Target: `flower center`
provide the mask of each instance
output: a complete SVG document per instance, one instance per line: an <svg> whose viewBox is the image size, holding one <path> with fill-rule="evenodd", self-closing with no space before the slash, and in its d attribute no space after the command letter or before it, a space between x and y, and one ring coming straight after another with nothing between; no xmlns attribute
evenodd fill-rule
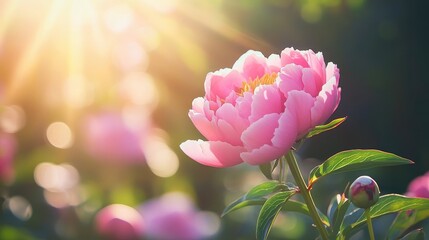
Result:
<svg viewBox="0 0 429 240"><path fill-rule="evenodd" d="M259 77L251 81L247 82L242 82L242 84L241 89L240 87L237 92L241 97L246 92L251 92L253 93L256 88L261 85L270 85L274 83L276 79L278 74L274 72L275 73L268 73L259 78Z"/></svg>

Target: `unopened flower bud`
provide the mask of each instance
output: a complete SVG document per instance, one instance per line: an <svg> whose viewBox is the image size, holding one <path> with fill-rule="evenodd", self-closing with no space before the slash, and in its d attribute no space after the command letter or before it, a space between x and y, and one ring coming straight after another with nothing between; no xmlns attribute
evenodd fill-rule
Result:
<svg viewBox="0 0 429 240"><path fill-rule="evenodd" d="M349 189L349 198L353 204L357 207L365 209L369 208L377 202L379 198L380 193L379 188L377 184L371 177L367 176L361 176L354 181L351 185Z"/></svg>

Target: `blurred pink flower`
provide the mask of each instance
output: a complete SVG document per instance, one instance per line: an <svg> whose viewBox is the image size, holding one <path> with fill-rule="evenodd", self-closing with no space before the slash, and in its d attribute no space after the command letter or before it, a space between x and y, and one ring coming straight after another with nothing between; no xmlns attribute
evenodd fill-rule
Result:
<svg viewBox="0 0 429 240"><path fill-rule="evenodd" d="M96 226L97 230L100 234L108 237L108 239L123 240L135 239L139 239L143 231L143 221L142 217L137 210L126 205L120 204L112 204L100 210L97 214L95 218Z"/></svg>
<svg viewBox="0 0 429 240"><path fill-rule="evenodd" d="M148 130L147 124L143 123L137 127L133 126L127 125L120 113L112 112L102 112L88 116L85 120L83 127L84 143L84 147L89 154L96 159L121 162L123 163L140 162L144 161L142 145Z"/></svg>
<svg viewBox="0 0 429 240"><path fill-rule="evenodd" d="M5 133L1 133L0 131L0 181L7 183L12 181L14 177L13 160L15 156L16 148L16 141L13 135L11 134Z"/></svg>
<svg viewBox="0 0 429 240"><path fill-rule="evenodd" d="M412 197L429 198L429 172L424 175L420 176L416 178L409 184L406 195Z"/></svg>
<svg viewBox="0 0 429 240"><path fill-rule="evenodd" d="M196 140L188 140L180 145L181 149L191 158L202 164L215 167L228 167L245 162L253 165L257 165L271 161L284 155L296 141L317 125L323 124L335 110L340 102L339 69L331 62L325 65L322 53L315 54L312 50L303 51L286 48L278 55L273 54L267 58L261 53L256 51L249 51L240 57L231 69L223 69L207 75L205 82L205 96L194 99L189 116L196 127L208 141Z"/></svg>
<svg viewBox="0 0 429 240"><path fill-rule="evenodd" d="M139 210L143 217L145 228L145 235L149 239L172 240L197 240L206 238L214 235L217 231L219 227L219 222L208 213L204 212L199 212L195 207L191 199L182 193L175 192L166 194L156 199L145 202Z"/></svg>

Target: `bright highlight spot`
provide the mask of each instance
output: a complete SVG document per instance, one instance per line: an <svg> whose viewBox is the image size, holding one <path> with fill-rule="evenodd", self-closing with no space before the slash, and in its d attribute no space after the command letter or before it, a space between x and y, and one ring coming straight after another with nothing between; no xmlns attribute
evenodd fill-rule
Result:
<svg viewBox="0 0 429 240"><path fill-rule="evenodd" d="M44 197L48 204L56 208L61 208L71 206L76 206L84 201L85 199L83 192L79 188L79 184L80 178L77 169L72 166L68 164L58 164L60 165L44 162L37 165L34 172L34 177L35 181L40 187L44 188Z"/></svg>
<svg viewBox="0 0 429 240"><path fill-rule="evenodd" d="M76 206L83 202L85 198L82 193L78 188L75 188L65 192L54 192L46 190L44 192L44 197L47 203L52 206L56 208L64 208L70 206Z"/></svg>
<svg viewBox="0 0 429 240"><path fill-rule="evenodd" d="M68 125L63 122L55 122L51 124L50 124L48 128L47 127L46 135L49 142L51 144L55 147L59 148L64 149L68 148L72 146L74 140L72 132Z"/></svg>
<svg viewBox="0 0 429 240"><path fill-rule="evenodd" d="M147 163L152 172L156 175L160 177L164 177L165 178L173 176L177 171L179 167L179 161L177 156L164 141L161 137L154 136L149 140L144 150L146 158Z"/></svg>
<svg viewBox="0 0 429 240"><path fill-rule="evenodd" d="M0 110L0 129L5 132L10 133L14 133L20 130L25 124L25 113L22 108L16 105L12 105L10 106L6 106L1 109Z"/></svg>
<svg viewBox="0 0 429 240"><path fill-rule="evenodd" d="M115 33L118 33L123 32L129 28L132 23L134 19L134 15L132 10L128 5L122 4L117 4L110 7L105 11L104 18L105 23L107 28L111 31Z"/></svg>
<svg viewBox="0 0 429 240"><path fill-rule="evenodd" d="M43 188L53 192L60 192L65 191L74 187L79 183L79 174L77 170L72 166L67 164L63 164L57 165L52 163L44 162L37 165L34 172L34 178L36 183Z"/></svg>
<svg viewBox="0 0 429 240"><path fill-rule="evenodd" d="M20 196L15 196L8 199L8 206L7 206L13 214L13 215L22 220L28 220L32 215L32 207L28 201L24 198Z"/></svg>

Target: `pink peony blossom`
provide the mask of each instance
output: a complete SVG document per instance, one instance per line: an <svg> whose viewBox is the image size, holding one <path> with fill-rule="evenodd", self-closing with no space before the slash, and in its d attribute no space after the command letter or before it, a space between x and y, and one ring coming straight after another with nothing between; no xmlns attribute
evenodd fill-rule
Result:
<svg viewBox="0 0 429 240"><path fill-rule="evenodd" d="M97 230L101 235L108 236L108 239L123 240L135 239L139 239L139 237L143 232L143 221L142 217L137 210L126 205L120 204L112 204L105 207L98 212L95 218L96 226Z"/></svg>
<svg viewBox="0 0 429 240"><path fill-rule="evenodd" d="M428 198L429 198L429 172L424 175L416 178L409 184L406 195L411 197Z"/></svg>
<svg viewBox="0 0 429 240"><path fill-rule="evenodd" d="M13 160L15 155L16 149L16 141L13 135L11 134L5 133L1 133L0 131L0 181L7 183L11 182L14 178Z"/></svg>
<svg viewBox="0 0 429 240"><path fill-rule="evenodd" d="M113 112L102 112L91 115L86 118L83 125L84 147L91 156L97 159L111 161L126 163L139 162L144 162L144 157L141 145L144 140L147 133L147 126L143 124L137 127L127 125L120 113L111 111Z"/></svg>
<svg viewBox="0 0 429 240"><path fill-rule="evenodd" d="M285 154L297 140L301 138L316 126L324 123L336 109L340 101L339 70L336 65L330 62L326 66L321 52L316 54L311 50L303 51L287 48L279 55L272 55L267 58L261 53L256 51L249 51L240 57L231 69L223 69L208 74L205 81L205 96L194 99L189 116L195 126L208 141L198 140L188 140L180 145L181 149L191 158L202 164L214 167L229 167L245 162L252 165L257 165L269 162L278 158Z"/></svg>

